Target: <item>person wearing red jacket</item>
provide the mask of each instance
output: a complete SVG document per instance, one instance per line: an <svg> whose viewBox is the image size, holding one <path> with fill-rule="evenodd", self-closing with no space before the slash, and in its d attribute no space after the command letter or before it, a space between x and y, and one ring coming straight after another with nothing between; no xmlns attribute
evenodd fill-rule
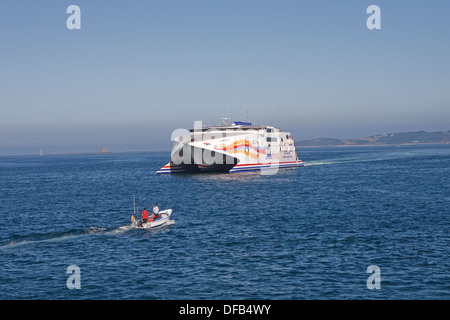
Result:
<svg viewBox="0 0 450 320"><path fill-rule="evenodd" d="M148 212L145 207L144 210L143 210L141 218L143 223L147 223L148 221Z"/></svg>

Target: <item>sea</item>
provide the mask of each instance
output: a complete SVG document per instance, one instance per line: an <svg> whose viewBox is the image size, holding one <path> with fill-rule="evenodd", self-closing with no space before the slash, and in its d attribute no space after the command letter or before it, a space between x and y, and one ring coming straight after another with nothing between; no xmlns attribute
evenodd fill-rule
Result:
<svg viewBox="0 0 450 320"><path fill-rule="evenodd" d="M156 171L168 162L171 152L0 156L0 300L359 300L450 300L449 256L450 252L450 145L397 146L296 148L305 165L299 168L281 169L274 175L262 175L258 172L205 174L157 175ZM135 209L151 208L156 203L161 210L172 208L173 212L169 225L154 230L134 228L130 219Z"/></svg>

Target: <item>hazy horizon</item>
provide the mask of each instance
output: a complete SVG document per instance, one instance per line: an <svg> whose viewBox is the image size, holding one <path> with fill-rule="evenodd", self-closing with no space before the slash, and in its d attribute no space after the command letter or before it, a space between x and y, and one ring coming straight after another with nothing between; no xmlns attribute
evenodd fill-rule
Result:
<svg viewBox="0 0 450 320"><path fill-rule="evenodd" d="M105 147L113 152L171 150L171 132L178 128L191 128L197 119L208 125L219 124L223 117L239 120L248 120L261 124L274 125L292 133L296 141L318 138L356 138L394 132L427 131L446 131L450 129L450 46L447 19L450 3L443 1L326 1L305 2L296 0L272 1L232 0L224 2L199 1L141 1L117 3L102 1L43 1L35 3L19 0L0 4L0 35L2 42L0 53L0 154L38 154L41 147L50 152L93 152ZM68 5L77 4L81 10L81 30L69 30L66 25ZM369 30L366 25L368 6L373 4L381 7L381 30Z"/></svg>
<svg viewBox="0 0 450 320"><path fill-rule="evenodd" d="M38 155L42 147L44 154L58 154L81 153L99 153L103 147L111 153L138 152L170 152L174 143L170 139L172 130L167 129L163 131L166 136L165 139L159 139L163 137L158 135L151 137L146 136L143 129L140 133L139 130L131 133L137 134L134 137L126 136L119 137L115 136L116 139L114 143L103 143L108 140L100 138L108 131L102 131L102 134L98 133L93 133L89 130L82 133L66 132L70 137L84 135L83 139L92 138L90 143L79 144L69 143L64 143L64 135L60 136L58 140L50 139L53 143L52 144L44 143L40 144L36 142L37 140L46 141L41 137L35 139L31 138L26 140L29 144L25 143L23 144L19 143L12 145L7 145L0 148L0 156L29 155ZM423 131L432 132L445 132L450 131L450 129L444 130L416 130L398 131L380 132L364 136L312 136L308 138L298 137L294 136L296 142L318 138L353 139L364 138L380 134ZM40 132L44 135L50 136L52 132ZM189 129L193 126L184 128L182 129ZM289 132L295 132L294 129Z"/></svg>

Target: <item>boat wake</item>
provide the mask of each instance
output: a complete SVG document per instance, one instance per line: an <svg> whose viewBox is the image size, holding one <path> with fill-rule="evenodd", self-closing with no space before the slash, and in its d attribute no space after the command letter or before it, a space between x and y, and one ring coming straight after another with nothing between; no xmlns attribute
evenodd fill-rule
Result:
<svg viewBox="0 0 450 320"><path fill-rule="evenodd" d="M310 162L304 162L304 166L310 166L323 165L327 165L339 163L336 161L312 161Z"/></svg>
<svg viewBox="0 0 450 320"><path fill-rule="evenodd" d="M119 235L123 234L132 230L136 230L138 228L132 224L128 224L122 226L110 228L102 227L91 227L86 230L80 231L70 231L58 236L55 236L44 239L30 240L12 241L6 244L0 246L0 250L6 249L15 248L27 245L43 243L55 243L74 240L92 236L112 236ZM168 220L164 225L157 227L153 229L145 229L147 230L155 232L167 226L175 224L175 220Z"/></svg>
<svg viewBox="0 0 450 320"><path fill-rule="evenodd" d="M423 156L423 150L413 151L407 151L403 150L401 151L386 152L380 153L376 152L358 153L359 154L349 156L336 158L319 160L308 161L304 161L304 166L330 165L337 164L355 163L370 162L378 161L395 160L400 159L411 158Z"/></svg>
<svg viewBox="0 0 450 320"><path fill-rule="evenodd" d="M0 249L6 249L20 247L26 245L36 244L41 243L56 243L66 241L74 240L91 236L100 235L117 235L122 234L131 230L135 228L131 225L126 225L122 226L116 227L109 229L105 227L90 227L89 229L82 231L71 231L63 234L59 236L55 236L44 239L32 240L12 241L4 245L0 246Z"/></svg>

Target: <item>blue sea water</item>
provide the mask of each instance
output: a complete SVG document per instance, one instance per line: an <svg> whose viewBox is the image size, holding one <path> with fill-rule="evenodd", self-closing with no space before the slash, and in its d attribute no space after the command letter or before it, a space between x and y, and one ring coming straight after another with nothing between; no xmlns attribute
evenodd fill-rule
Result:
<svg viewBox="0 0 450 320"><path fill-rule="evenodd" d="M331 299L450 299L449 255L450 171L450 145L336 148L305 148L297 149L305 167L281 170L275 175L261 175L257 172L228 174L181 175L156 175L155 171L168 162L170 153L137 153L77 155L0 156L0 299ZM140 210L157 202L161 209L173 208L172 224L157 230L136 229L129 226L133 209L133 196ZM71 264L80 268L80 289L68 289L67 281L71 274L66 271ZM369 289L367 268L374 265L380 268L380 289Z"/></svg>

